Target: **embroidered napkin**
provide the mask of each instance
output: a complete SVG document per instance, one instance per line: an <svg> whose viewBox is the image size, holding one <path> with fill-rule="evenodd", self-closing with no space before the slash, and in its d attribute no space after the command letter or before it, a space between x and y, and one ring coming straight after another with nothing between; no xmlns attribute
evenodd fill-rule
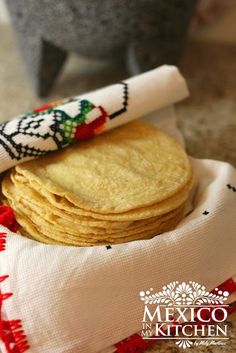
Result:
<svg viewBox="0 0 236 353"><path fill-rule="evenodd" d="M170 66L163 66L127 80L81 96L68 99L60 102L56 102L34 110L33 112L24 114L8 122L0 124L0 173L19 163L45 154L51 151L57 150L84 139L90 138L97 134L110 129L147 114L178 101L188 96L188 91L184 80L176 67Z"/></svg>
<svg viewBox="0 0 236 353"><path fill-rule="evenodd" d="M164 285L175 280L182 282L195 281L201 283L210 291L236 273L236 260L235 256L236 240L235 236L236 222L235 214L236 198L236 170L227 163L208 160L192 159L194 171L198 181L189 201L190 206L188 213L175 230L157 236L151 239L110 246L104 246L81 248L46 245L19 236L5 227L0 226L1 240L0 254L1 322L1 347L3 352L62 353L72 353L125 352L119 347L119 342L141 330L143 307L139 297L140 291L152 288L156 291L161 290ZM155 112L144 119L158 126L179 139L180 135L175 126L172 107L159 112ZM232 280L232 293L236 289ZM13 221L10 227L16 227Z"/></svg>

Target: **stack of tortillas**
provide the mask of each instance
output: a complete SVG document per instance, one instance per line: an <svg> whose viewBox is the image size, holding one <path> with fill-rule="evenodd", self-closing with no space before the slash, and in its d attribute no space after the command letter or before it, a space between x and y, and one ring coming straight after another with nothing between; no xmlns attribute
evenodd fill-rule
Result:
<svg viewBox="0 0 236 353"><path fill-rule="evenodd" d="M23 164L16 166L4 177L2 184L2 192L5 199L14 210L17 220L21 227L20 233L36 240L51 244L63 244L83 246L121 243L134 240L149 238L174 228L183 217L184 207L192 185L193 176L190 161L184 150L173 140L160 130L141 122L135 121L106 133L93 139Z"/></svg>

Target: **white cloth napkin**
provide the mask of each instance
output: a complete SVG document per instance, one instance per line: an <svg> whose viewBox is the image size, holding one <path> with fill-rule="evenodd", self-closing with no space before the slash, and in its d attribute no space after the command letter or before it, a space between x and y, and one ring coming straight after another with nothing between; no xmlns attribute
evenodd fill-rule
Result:
<svg viewBox="0 0 236 353"><path fill-rule="evenodd" d="M8 122L0 124L0 173L17 164L45 154L51 151L57 150L79 141L93 136L102 132L118 126L174 103L188 96L188 90L185 82L183 78L176 67L165 65L116 84L79 96L74 97L60 102L50 104L38 109L31 113L24 114Z"/></svg>
<svg viewBox="0 0 236 353"><path fill-rule="evenodd" d="M198 181L191 198L192 212L183 219L175 230L157 236L149 240L142 240L113 246L109 249L105 246L82 248L46 245L19 236L0 226L0 232L6 234L6 250L0 253L0 276L9 275L0 284L2 293L14 293L11 297L3 301L2 310L2 317L6 320L20 319L30 347L28 352L37 353L86 353L111 352L115 351L114 344L141 330L141 323L143 312L143 306L138 293L151 287L157 292L166 284L173 281L196 281L211 290L232 276L236 273L236 239L235 235L236 223L235 211L236 207L236 170L227 163L208 160L192 159L194 173ZM144 118L159 126L177 138L181 138L175 124L172 107Z"/></svg>

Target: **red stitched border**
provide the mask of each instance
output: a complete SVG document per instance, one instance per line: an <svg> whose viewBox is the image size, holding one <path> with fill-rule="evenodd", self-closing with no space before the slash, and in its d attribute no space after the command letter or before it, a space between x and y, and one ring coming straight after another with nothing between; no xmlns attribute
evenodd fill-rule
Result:
<svg viewBox="0 0 236 353"><path fill-rule="evenodd" d="M2 312L4 301L11 297L14 293L2 293L0 288L0 339L3 343L5 347L7 353L22 353L26 352L29 348L29 346L27 342L27 338L24 332L22 325L21 320L3 320L2 316ZM17 224L15 219L14 214L11 208L7 206L0 206L0 224L1 224L13 231L17 231ZM7 233L0 233L0 252L6 250L6 241ZM0 283L4 282L4 281L10 277L7 275L0 276Z"/></svg>
<svg viewBox="0 0 236 353"><path fill-rule="evenodd" d="M143 353L147 349L153 345L158 341L158 338L153 340L144 340L141 335L137 333L121 341L115 345L116 349L116 353ZM236 284L232 278L230 278L220 285L218 288L223 291L227 291L230 293L228 294L233 294L236 290ZM236 311L236 303L232 303L234 304L230 306L227 309L229 315ZM198 321L195 325L199 325ZM214 293L214 290L211 292Z"/></svg>
<svg viewBox="0 0 236 353"><path fill-rule="evenodd" d="M0 224L7 228L13 232L16 232L18 229L19 228L17 223L15 217L13 210L8 206L4 205L0 205Z"/></svg>
<svg viewBox="0 0 236 353"><path fill-rule="evenodd" d="M0 251L4 251L6 246L6 233L0 233Z"/></svg>

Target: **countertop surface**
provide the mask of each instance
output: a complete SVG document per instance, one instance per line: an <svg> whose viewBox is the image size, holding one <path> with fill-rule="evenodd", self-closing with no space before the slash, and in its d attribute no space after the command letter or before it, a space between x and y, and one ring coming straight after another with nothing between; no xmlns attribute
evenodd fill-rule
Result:
<svg viewBox="0 0 236 353"><path fill-rule="evenodd" d="M236 166L236 59L236 46L201 43L187 43L179 68L187 80L191 94L190 98L180 103L176 107L177 123L185 138L187 150L190 155L200 158L212 158L226 161ZM50 96L43 100L36 98L30 89L13 34L7 26L0 26L0 36L1 40L0 47L0 121L6 120L23 112L32 110L32 108L46 101L52 101L58 98L74 95L112 83L124 78L128 75L121 66L108 63L89 62L78 58L74 55L70 57ZM217 353L221 352L230 353L236 352L236 313L227 322L230 329L230 339L226 346L208 346L193 347L183 352L210 353ZM178 348L173 341L162 341L147 352L176 353L184 351Z"/></svg>

